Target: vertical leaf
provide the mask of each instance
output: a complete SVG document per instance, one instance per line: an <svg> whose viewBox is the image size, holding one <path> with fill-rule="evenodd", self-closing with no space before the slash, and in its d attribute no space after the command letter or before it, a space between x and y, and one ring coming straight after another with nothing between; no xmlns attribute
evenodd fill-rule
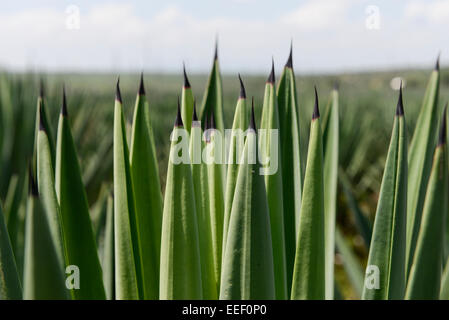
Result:
<svg viewBox="0 0 449 320"><path fill-rule="evenodd" d="M178 102L178 112L172 137L167 175L167 181L165 193L162 228L161 253L160 280L160 299L164 300L175 299L202 299L202 288L198 228L194 190L192 180L187 131L183 129L180 107Z"/></svg>
<svg viewBox="0 0 449 320"><path fill-rule="evenodd" d="M254 117L254 106L241 162L239 167L234 199L231 214L228 234L223 262L223 269L220 290L220 299L251 299L275 299L275 289L270 220L263 177L260 174L260 164L257 158L257 138Z"/></svg>
<svg viewBox="0 0 449 320"><path fill-rule="evenodd" d="M292 64L292 49L289 58L286 64L278 84L277 93L279 112L281 159L283 189L284 211L285 238L287 269L287 281L290 290L291 285L299 223L299 219L301 206L302 188L302 182L303 178L301 169L300 138L299 120L295 79Z"/></svg>
<svg viewBox="0 0 449 320"><path fill-rule="evenodd" d="M407 184L407 141L402 99L402 89L401 89L389 148L378 202L369 254L365 283L373 276L370 266L375 266L379 272L378 287L369 288L365 285L362 299L403 299L405 291L405 282L406 278L405 269L406 218Z"/></svg>
<svg viewBox="0 0 449 320"><path fill-rule="evenodd" d="M223 160L223 146L222 133L215 126L214 115L212 112L211 116L209 126L206 125L206 134L208 137L206 141L206 150L209 156L209 160L207 163L207 171L209 191L210 215L212 235L212 243L214 258L214 262L215 278L218 280L221 276L222 250L224 225L224 205ZM219 292L219 282L217 282L217 292Z"/></svg>
<svg viewBox="0 0 449 320"><path fill-rule="evenodd" d="M139 242L142 276L144 299L158 299L160 245L162 218L162 197L159 178L159 173L154 144L154 139L152 133L151 124L146 120L150 118L144 115L149 112L149 107L145 97L145 93L142 74L139 92L137 96L135 108L131 142L130 159L130 164L135 202L136 222L138 230L138 242Z"/></svg>
<svg viewBox="0 0 449 320"><path fill-rule="evenodd" d="M115 269L114 230L114 204L113 206L114 199L111 193L107 198L106 221L104 239L104 246L102 263L103 273L103 280L105 288L106 296L108 300L115 300Z"/></svg>
<svg viewBox="0 0 449 320"><path fill-rule="evenodd" d="M324 191L325 225L325 255L326 289L326 299L333 299L334 289L334 267L335 245L335 229L336 219L338 167L339 147L339 112L338 91L335 87L331 94L330 102L325 115L323 127L323 142L324 164Z"/></svg>
<svg viewBox="0 0 449 320"><path fill-rule="evenodd" d="M248 114L246 104L246 94L242 79L239 74L240 86L240 92L235 111L229 146L229 151L227 165L227 169L225 191L223 228L223 243L222 247L224 248L227 238L227 234L234 195L238 171L239 161L240 161L244 145L244 139L243 132L248 126ZM222 252L223 257L224 252Z"/></svg>
<svg viewBox="0 0 449 320"><path fill-rule="evenodd" d="M24 278L23 289L23 298L27 300L61 300L70 299L70 292L65 285L64 269L59 257L60 253L60 249L53 240L47 215L39 199L37 187L30 171L30 195L28 199L28 203L26 221L25 244Z"/></svg>
<svg viewBox="0 0 449 320"><path fill-rule="evenodd" d="M22 290L17 269L15 260L5 222L3 211L0 205L0 300L17 300L22 299Z"/></svg>
<svg viewBox="0 0 449 320"><path fill-rule="evenodd" d="M37 167L36 167L38 187L40 191L40 202L44 209L44 212L47 218L48 226L52 241L56 249L56 254L60 263L61 268L65 268L67 256L64 245L63 226L63 222L55 188L54 173L50 143L44 123L41 120L38 132L37 143ZM40 118L45 118L42 114Z"/></svg>
<svg viewBox="0 0 449 320"><path fill-rule="evenodd" d="M437 61L436 67L430 77L417 121L414 133L410 145L408 156L408 188L407 192L408 196L407 203L407 250L406 255L407 277L409 274L416 246L418 234L420 229L421 217L427 185L432 165L432 154L435 147L437 132L437 112L440 74L439 69L439 62Z"/></svg>
<svg viewBox="0 0 449 320"><path fill-rule="evenodd" d="M77 156L69 124L65 94L64 92L63 97L63 104L59 119L56 154L56 164L55 185L61 213L65 246L67 253L67 261L68 265L74 265L78 267L80 272L80 288L72 290L72 294L75 299L105 299L105 294L102 279L102 273L92 228L85 190L83 185Z"/></svg>
<svg viewBox="0 0 449 320"><path fill-rule="evenodd" d="M323 154L322 135L318 105L318 97L315 88L315 105L310 129L309 148L305 173L304 188L299 223L299 227L293 276L291 298L294 299L304 299L321 300L325 298L325 225L324 202L323 169Z"/></svg>
<svg viewBox="0 0 449 320"><path fill-rule="evenodd" d="M406 290L406 299L439 299L440 291L443 261L443 243L445 228L444 223L448 210L447 196L448 190L448 177L445 130L446 132L446 108L442 118L440 138L434 154L433 163L425 197L420 228L416 244L416 248Z"/></svg>
<svg viewBox="0 0 449 320"><path fill-rule="evenodd" d="M195 107L194 108L190 136L190 147L189 152L191 159L193 187L194 187L196 208L198 227L198 231L201 265L201 270L203 294L203 299L218 299L217 284L218 280L215 278L214 259L212 243L212 234L210 217L209 194L207 175L207 166L202 160L202 150L203 146L201 125L197 118Z"/></svg>
<svg viewBox="0 0 449 320"><path fill-rule="evenodd" d="M116 299L120 300L125 299L125 300L138 299L143 297L142 279L137 224L136 220L135 205L131 172L129 161L129 154L126 136L126 130L123 112L122 101L119 86L119 82L117 82L114 112L114 144L113 142L114 166L113 172L114 180L114 224L115 242L114 246L115 250L115 289Z"/></svg>
<svg viewBox="0 0 449 320"><path fill-rule="evenodd" d="M278 133L279 129L279 117L275 89L274 62L265 86L265 93L262 114L262 119L261 128L263 133L259 134L260 151L264 158L262 164L265 171L265 183L270 219L274 267L276 299L288 300L287 284L286 261L284 223L284 214L282 176L282 167L281 169L279 138L273 135Z"/></svg>

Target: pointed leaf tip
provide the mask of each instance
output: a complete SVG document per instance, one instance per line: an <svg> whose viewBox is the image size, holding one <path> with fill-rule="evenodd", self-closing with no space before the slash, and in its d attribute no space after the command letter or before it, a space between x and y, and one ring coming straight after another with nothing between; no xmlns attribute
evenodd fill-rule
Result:
<svg viewBox="0 0 449 320"><path fill-rule="evenodd" d="M44 82L42 78L40 78L39 85L39 96L41 99L44 98L45 93L44 90L45 92L44 87Z"/></svg>
<svg viewBox="0 0 449 320"><path fill-rule="evenodd" d="M196 109L196 102L194 99L193 111L193 115L192 120L194 121L198 121L198 119Z"/></svg>
<svg viewBox="0 0 449 320"><path fill-rule="evenodd" d="M397 104L396 115L399 116L403 116L404 114L403 104L402 89L402 80L401 82L399 92L398 102Z"/></svg>
<svg viewBox="0 0 449 320"><path fill-rule="evenodd" d="M61 112L62 116L68 116L67 107L66 94L65 89L65 85L63 85L63 98Z"/></svg>
<svg viewBox="0 0 449 320"><path fill-rule="evenodd" d="M189 80L187 76L185 65L183 62L183 67L184 83L184 88L190 88L191 86Z"/></svg>
<svg viewBox="0 0 449 320"><path fill-rule="evenodd" d="M138 94L141 95L145 95L144 80L143 76L143 72L141 72L140 82Z"/></svg>
<svg viewBox="0 0 449 320"><path fill-rule="evenodd" d="M316 86L315 87L315 103L312 118L312 120L316 119L320 117L319 106L318 96Z"/></svg>
<svg viewBox="0 0 449 320"><path fill-rule="evenodd" d="M446 142L446 129L447 107L448 105L447 102L443 112L441 121L439 137L438 145L444 145Z"/></svg>
<svg viewBox="0 0 449 320"><path fill-rule="evenodd" d="M29 194L35 197L38 197L38 189L36 181L34 177L32 168L30 163L28 172L29 178Z"/></svg>
<svg viewBox="0 0 449 320"><path fill-rule="evenodd" d="M183 125L181 114L180 104L179 100L179 96L178 98L178 102L177 113L174 126L177 127L182 127Z"/></svg>
<svg viewBox="0 0 449 320"><path fill-rule="evenodd" d="M275 82L275 77L274 64L274 60L272 60L272 66L271 71L267 80L268 83L274 84Z"/></svg>
<svg viewBox="0 0 449 320"><path fill-rule="evenodd" d="M219 60L218 59L218 39L216 39L215 45L214 60L215 61Z"/></svg>
<svg viewBox="0 0 449 320"><path fill-rule="evenodd" d="M251 116L249 125L249 129L253 129L252 130L256 131L255 113L254 110L254 97L252 97L252 105Z"/></svg>
<svg viewBox="0 0 449 320"><path fill-rule="evenodd" d="M435 70L438 71L440 70L440 54L438 54L435 66Z"/></svg>
<svg viewBox="0 0 449 320"><path fill-rule="evenodd" d="M118 77L116 85L116 94L115 98L118 102L122 103L122 99L119 85L120 81L120 77Z"/></svg>
<svg viewBox="0 0 449 320"><path fill-rule="evenodd" d="M339 91L340 84L338 80L337 79L334 83L333 90L338 91Z"/></svg>
<svg viewBox="0 0 449 320"><path fill-rule="evenodd" d="M293 66L292 57L293 54L292 53L292 44L291 44L289 56L286 64L285 67L290 68L294 67Z"/></svg>
<svg viewBox="0 0 449 320"><path fill-rule="evenodd" d="M238 76L240 83L240 94L239 98L246 99L246 93L245 88L240 74L239 72Z"/></svg>

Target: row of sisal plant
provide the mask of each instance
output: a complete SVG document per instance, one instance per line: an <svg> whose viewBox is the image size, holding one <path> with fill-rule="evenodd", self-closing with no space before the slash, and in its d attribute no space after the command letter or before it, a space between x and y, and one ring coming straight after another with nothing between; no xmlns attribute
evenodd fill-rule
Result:
<svg viewBox="0 0 449 320"><path fill-rule="evenodd" d="M214 158L223 150L216 137L225 130L221 81L217 54L207 85L199 117L196 111L192 90L185 71L181 100L172 135L177 138L186 129L190 140L188 149L179 149L176 138L171 144L164 199L162 195L149 109L142 77L136 101L129 147L118 81L114 108L113 193L108 198L103 252L99 255L68 117L66 97L64 93L55 144L47 116L43 94L39 97L36 114L35 155L30 170L25 237L24 277L20 280L2 213L0 219L0 299L334 299L334 254L340 231L336 229L339 126L338 90L333 90L322 121L316 92L311 123L307 158L301 154L299 128L300 118L291 53L276 88L273 67L266 83L260 129L279 130L279 140L260 139L254 113L248 106L243 81L232 124L232 130L248 130L244 141L233 137L230 142L228 164L216 162L206 163L194 160L205 147ZM410 147L407 142L401 87L376 215L363 293L363 299L384 299L449 298L449 268L441 273L449 254L447 187L446 112L441 115L440 135L437 139L439 71L438 65L432 73ZM266 164L258 159L259 149L269 160L271 152L277 152L279 167L274 174L262 176L258 170ZM71 265L79 269L79 283L68 290L66 271ZM189 163L173 161L180 152L188 153Z"/></svg>

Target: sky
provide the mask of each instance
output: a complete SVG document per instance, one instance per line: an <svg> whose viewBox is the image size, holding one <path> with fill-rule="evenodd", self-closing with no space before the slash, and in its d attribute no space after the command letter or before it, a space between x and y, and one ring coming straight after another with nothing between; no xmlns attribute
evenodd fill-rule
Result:
<svg viewBox="0 0 449 320"><path fill-rule="evenodd" d="M87 72L91 71L114 72L120 71L179 72L184 61L188 72L203 73L210 69L216 39L218 43L220 63L223 72L269 73L272 57L279 66L284 64L292 42L295 71L306 73L327 73L398 68L431 67L440 52L442 64L449 63L449 0L232 0L190 0L162 1L146 0L117 1L103 0L91 1L21 0L2 3L0 10L0 68L16 71L66 71Z"/></svg>

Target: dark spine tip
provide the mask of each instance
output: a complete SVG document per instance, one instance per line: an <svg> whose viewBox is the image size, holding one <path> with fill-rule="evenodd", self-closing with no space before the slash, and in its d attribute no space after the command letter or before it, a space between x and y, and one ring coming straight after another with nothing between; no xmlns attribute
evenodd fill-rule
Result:
<svg viewBox="0 0 449 320"><path fill-rule="evenodd" d="M178 96L178 100L177 113L174 126L177 127L182 127L183 125L181 113L181 111L179 98Z"/></svg>
<svg viewBox="0 0 449 320"><path fill-rule="evenodd" d="M438 71L440 70L440 54L438 54L435 66L435 70Z"/></svg>
<svg viewBox="0 0 449 320"><path fill-rule="evenodd" d="M275 76L274 65L274 61L272 58L272 66L271 71L267 80L268 83L274 84L275 82Z"/></svg>
<svg viewBox="0 0 449 320"><path fill-rule="evenodd" d="M401 82L399 92L398 102L397 104L396 115L399 116L403 116L404 114L403 102L402 89L402 80Z"/></svg>
<svg viewBox="0 0 449 320"><path fill-rule="evenodd" d="M293 55L292 52L292 43L291 43L289 56L286 64L285 67L293 69L291 68L293 68L292 55Z"/></svg>
<svg viewBox="0 0 449 320"><path fill-rule="evenodd" d="M239 73L238 76L240 83L240 93L239 98L244 99L246 99L246 93L244 85L241 77Z"/></svg>
<svg viewBox="0 0 449 320"><path fill-rule="evenodd" d="M141 95L145 95L144 81L143 72L141 73L140 82L138 94Z"/></svg>
<svg viewBox="0 0 449 320"><path fill-rule="evenodd" d="M249 129L251 129L255 131L256 131L255 113L254 110L254 97L252 97L252 103L251 112L251 116L249 125Z"/></svg>
<svg viewBox="0 0 449 320"><path fill-rule="evenodd" d="M184 88L191 88L191 86L189 80L187 76L185 65L183 62L183 67L184 83Z"/></svg>
<svg viewBox="0 0 449 320"><path fill-rule="evenodd" d="M214 57L214 61L217 61L218 59L218 38L217 36L215 43L215 48Z"/></svg>
<svg viewBox="0 0 449 320"><path fill-rule="evenodd" d="M39 107L39 130L41 130L45 132L46 131L44 123L44 115L42 105L40 102Z"/></svg>
<svg viewBox="0 0 449 320"><path fill-rule="evenodd" d="M198 119L196 109L196 102L194 99L193 111L193 115L192 120L194 121L198 121Z"/></svg>
<svg viewBox="0 0 449 320"><path fill-rule="evenodd" d="M118 77L116 85L116 93L115 98L118 102L122 103L122 99L119 85L120 81L120 77Z"/></svg>
<svg viewBox="0 0 449 320"><path fill-rule="evenodd" d="M216 129L215 118L214 111L215 110L211 109L210 118L209 128L212 129Z"/></svg>
<svg viewBox="0 0 449 320"><path fill-rule="evenodd" d="M61 114L64 116L68 116L67 107L67 103L66 96L65 87L63 84L63 99L62 103Z"/></svg>
<svg viewBox="0 0 449 320"><path fill-rule="evenodd" d="M334 83L333 88L333 90L338 91L339 91L340 84L338 80L337 79Z"/></svg>
<svg viewBox="0 0 449 320"><path fill-rule="evenodd" d="M318 96L316 87L316 85L314 89L315 91L315 103L312 118L312 120L314 120L320 117L319 106Z"/></svg>
<svg viewBox="0 0 449 320"><path fill-rule="evenodd" d="M446 142L446 127L447 109L448 105L447 102L443 112L441 121L440 130L439 136L438 145L444 145Z"/></svg>
<svg viewBox="0 0 449 320"><path fill-rule="evenodd" d="M36 181L34 177L32 168L30 163L28 170L29 178L29 194L35 197L38 197L39 193L38 194L38 189Z"/></svg>
<svg viewBox="0 0 449 320"><path fill-rule="evenodd" d="M41 78L39 82L39 98L43 99L45 94L44 86L44 82L42 78Z"/></svg>

